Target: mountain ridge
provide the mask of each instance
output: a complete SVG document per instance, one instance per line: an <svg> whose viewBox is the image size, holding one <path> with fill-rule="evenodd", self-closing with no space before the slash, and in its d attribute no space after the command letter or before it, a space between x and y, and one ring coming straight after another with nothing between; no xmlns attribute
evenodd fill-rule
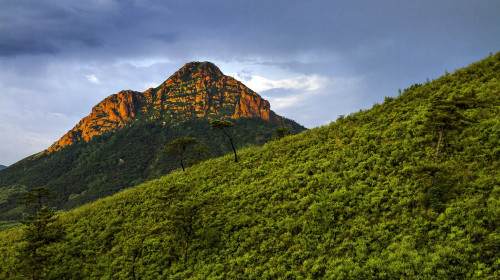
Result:
<svg viewBox="0 0 500 280"><path fill-rule="evenodd" d="M339 118L335 122L256 147L241 150L238 164L229 155L189 167L185 172L175 172L59 215L54 225L63 227L66 232L64 237L43 248L45 260L37 273L52 279L372 279L499 279L500 213L500 149L498 145L500 133L500 53L424 84L414 84L395 97L386 97L383 103ZM23 236L27 226L0 232L0 279L25 279L30 265L23 265L18 251L26 242ZM436 127L436 114L449 116L444 137Z"/></svg>
<svg viewBox="0 0 500 280"><path fill-rule="evenodd" d="M22 217L22 207L16 202L26 190L39 186L46 186L56 192L57 197L53 205L60 209L69 209L115 193L121 190L161 176L179 168L178 163L174 156L164 154L163 149L168 143L180 137L194 137L198 139L199 154L190 151L186 155L186 159L191 158L189 166L208 158L220 156L231 151L229 144L222 133L210 129L210 120L219 119L229 119L234 123L231 132L236 148L239 149L250 146L259 146L273 139L276 128L285 126L293 133L304 131L304 127L289 119L276 115L270 108L270 104L256 93L234 78L226 76L211 62L192 62L187 63L156 88L151 88L143 92L126 90L110 95L93 107L90 114L79 121L77 125L44 151L21 160L0 172L0 229L2 221L13 222Z"/></svg>
<svg viewBox="0 0 500 280"><path fill-rule="evenodd" d="M108 131L112 131L120 128L139 117L152 120L162 120L165 125L181 118L206 117L210 119L250 117L259 117L272 123L282 125L284 124L283 119L270 110L270 104L256 93L234 78L224 75L216 65L210 62L189 62L177 71L158 87L149 89L143 92L125 90L109 96L93 107L91 113L85 117L73 128L43 152L49 154L77 141L83 141L87 142L95 136Z"/></svg>

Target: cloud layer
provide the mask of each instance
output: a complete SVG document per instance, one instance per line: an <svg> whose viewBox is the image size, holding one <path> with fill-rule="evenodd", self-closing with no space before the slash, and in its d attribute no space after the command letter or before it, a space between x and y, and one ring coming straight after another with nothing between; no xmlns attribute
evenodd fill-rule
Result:
<svg viewBox="0 0 500 280"><path fill-rule="evenodd" d="M382 101L384 96L395 96L397 90L467 65L500 49L499 2L494 0L474 1L457 0L437 1L343 1L321 0L314 1L280 0L273 1L191 0L156 1L148 0L31 1L27 0L3 0L0 11L0 97L2 108L0 112L0 164L9 164L46 148L90 112L91 108L105 97L124 89L143 90L161 83L187 62L209 60L219 66L224 73L233 75L271 102L272 109L309 127L325 124L342 114L350 113Z"/></svg>

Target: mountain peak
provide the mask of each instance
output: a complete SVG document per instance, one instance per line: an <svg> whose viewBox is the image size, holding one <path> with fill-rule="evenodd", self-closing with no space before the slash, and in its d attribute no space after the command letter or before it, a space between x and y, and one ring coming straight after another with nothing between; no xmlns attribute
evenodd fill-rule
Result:
<svg viewBox="0 0 500 280"><path fill-rule="evenodd" d="M198 62L197 61L193 62L187 63L172 76L174 77L178 77L182 79L187 79L206 76L214 78L215 77L222 76L223 74L217 66L211 62Z"/></svg>
<svg viewBox="0 0 500 280"><path fill-rule="evenodd" d="M78 141L90 141L93 136L118 129L135 120L160 122L164 125L178 123L194 118L222 119L227 118L258 117L275 124L283 124L283 119L270 110L270 104L256 93L234 78L224 75L216 65L210 62L191 62L186 64L165 81L162 85L154 89L149 89L143 92L129 91L122 91L108 97L95 106L90 114L82 120L71 130L58 141L53 144L46 152L50 153Z"/></svg>

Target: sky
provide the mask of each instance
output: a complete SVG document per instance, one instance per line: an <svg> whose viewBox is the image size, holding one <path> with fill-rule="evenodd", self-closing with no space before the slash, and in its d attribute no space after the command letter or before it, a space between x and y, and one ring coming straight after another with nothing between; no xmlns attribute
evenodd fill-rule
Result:
<svg viewBox="0 0 500 280"><path fill-rule="evenodd" d="M427 0L415 1L393 0L367 1L307 0L173 0L165 1L143 0L46 0L42 1L0 0L0 164L9 165L47 148L91 112L92 107L109 95L128 89L142 91L159 85L186 63L193 61L210 61L216 64L224 74L235 77L270 102L272 110L309 128L324 125L336 120L339 115L347 115L383 102L385 96L397 96L398 91L466 66L500 50L500 0Z"/></svg>

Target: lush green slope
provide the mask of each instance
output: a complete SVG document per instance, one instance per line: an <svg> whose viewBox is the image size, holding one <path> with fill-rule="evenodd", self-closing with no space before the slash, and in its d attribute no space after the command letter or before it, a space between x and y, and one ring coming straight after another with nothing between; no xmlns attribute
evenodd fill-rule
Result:
<svg viewBox="0 0 500 280"><path fill-rule="evenodd" d="M414 85L395 98L389 98L381 105L338 119L335 123L265 144L262 148L247 148L240 152L240 163L234 163L230 155L190 167L184 172L177 172L65 213L61 213L59 219L67 233L64 240L43 248L52 264L44 269L47 278L58 279L100 278L105 279L459 279L498 279L500 267L500 173L500 144L500 53L424 85ZM0 232L0 279L24 279L22 265L16 257L22 228ZM438 120L449 118L445 126L440 126Z"/></svg>
<svg viewBox="0 0 500 280"><path fill-rule="evenodd" d="M181 136L189 136L196 137L202 145L206 145L211 157L218 156L231 152L231 148L227 139L224 135L217 131L211 131L208 119L201 118L183 122L173 127L165 126L157 121L137 121L119 130L96 136L88 143L81 141L52 154L23 160L0 173L0 220L16 220L21 218L22 208L16 202L27 189L39 186L47 186L56 192L58 198L52 202L59 209L68 209L115 193L120 190L161 176L180 167L176 157L162 153L167 143ZM275 136L274 130L279 126L259 118L241 118L234 120L235 125L231 130L236 144L238 148L256 145L261 145L270 140ZM292 121L285 119L286 124L295 132L301 131L305 128Z"/></svg>
<svg viewBox="0 0 500 280"><path fill-rule="evenodd" d="M191 154L185 154L187 158L194 156L197 161L226 154L232 149L224 135L217 131L211 131L209 120L233 119L235 123L231 130L237 148L261 145L274 137L276 128L284 126L294 133L302 132L305 128L291 120L279 116L270 110L270 104L240 82L231 77L224 75L212 62L192 62L186 64L155 89L149 89L143 92L123 91L109 96L93 107L91 113L46 150L25 159L5 169L0 171L0 230L16 225L16 221L22 217L22 208L16 203L24 192L43 185L56 192L56 199L52 204L59 209L69 209L115 193L120 190L157 178L180 167L175 156L164 155L162 151L169 142L180 137L189 136L198 138L199 144Z"/></svg>

